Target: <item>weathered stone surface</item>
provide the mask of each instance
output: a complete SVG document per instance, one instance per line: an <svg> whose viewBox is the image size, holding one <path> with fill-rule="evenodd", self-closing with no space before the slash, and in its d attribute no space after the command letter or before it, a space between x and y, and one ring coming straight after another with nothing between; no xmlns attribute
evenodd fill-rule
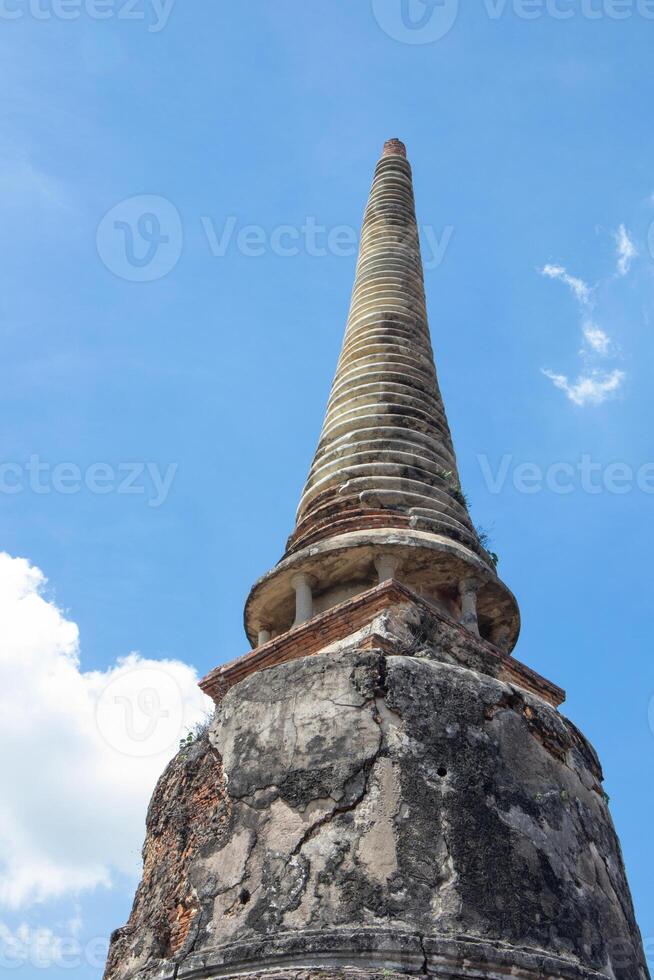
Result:
<svg viewBox="0 0 654 980"><path fill-rule="evenodd" d="M115 935L106 978L265 976L316 978L357 972L358 977L425 975L453 978L491 977L640 980L648 977L617 840L601 785L602 775L595 753L573 725L540 699L494 678L439 659L426 637L417 656L388 656L378 650L350 650L293 661L250 676L226 694L208 736L175 759L160 782L149 813L144 876L128 926Z"/></svg>

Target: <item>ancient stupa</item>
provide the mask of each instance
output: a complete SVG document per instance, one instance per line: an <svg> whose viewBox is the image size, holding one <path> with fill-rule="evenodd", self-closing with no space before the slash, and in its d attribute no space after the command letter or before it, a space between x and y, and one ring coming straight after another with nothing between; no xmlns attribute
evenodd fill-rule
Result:
<svg viewBox="0 0 654 980"><path fill-rule="evenodd" d="M349 320L319 444L284 558L253 587L245 607L245 629L254 650L207 675L201 686L217 703L212 727L175 758L159 781L148 812L143 876L128 924L113 934L106 980L248 977L309 978L407 976L573 980L646 980L648 973L597 755L579 731L558 710L565 692L510 656L519 632L518 602L497 575L495 556L485 551L468 513L437 380L428 327L410 167L401 141L386 143L366 209Z"/></svg>

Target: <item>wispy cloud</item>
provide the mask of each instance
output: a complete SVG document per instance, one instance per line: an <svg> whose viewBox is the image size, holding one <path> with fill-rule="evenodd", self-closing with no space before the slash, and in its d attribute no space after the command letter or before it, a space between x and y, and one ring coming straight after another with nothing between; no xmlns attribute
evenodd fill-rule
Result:
<svg viewBox="0 0 654 980"><path fill-rule="evenodd" d="M541 274L546 277L559 280L566 284L571 290L579 302L585 305L590 304L591 288L584 281L579 278L570 275L563 266L552 264L546 264L541 271Z"/></svg>
<svg viewBox="0 0 654 980"><path fill-rule="evenodd" d="M593 319L593 288L580 278L570 275L563 265L547 264L540 271L542 276L559 281L568 286L579 306L581 317L581 329L584 343L579 353L585 360L587 365L575 380L571 381L567 375L543 368L541 372L577 406L599 405L618 392L626 377L625 372L617 369L610 371L599 370L591 361L611 356L615 349L610 337ZM618 244L620 258L629 263L633 257L628 248L633 246L625 229L621 226L624 236Z"/></svg>
<svg viewBox="0 0 654 980"><path fill-rule="evenodd" d="M71 204L67 190L61 182L38 168L29 160L22 157L5 156L0 157L0 192L8 203L14 206L24 207L27 205L45 207L60 210L70 208Z"/></svg>
<svg viewBox="0 0 654 980"><path fill-rule="evenodd" d="M631 266L632 261L638 254L637 249L624 224L621 224L615 237L617 252L617 267L618 275L622 277L626 276Z"/></svg>
<svg viewBox="0 0 654 980"><path fill-rule="evenodd" d="M552 381L555 386L563 391L572 402L579 406L584 406L589 404L598 405L605 401L619 390L625 379L625 372L617 369L605 374L596 371L585 375L580 375L574 382L570 382L566 375L557 374L547 369L542 369L542 373Z"/></svg>
<svg viewBox="0 0 654 980"><path fill-rule="evenodd" d="M580 351L583 355L590 351L603 356L607 356L611 352L612 346L612 342L607 334L591 320L586 320L582 326L583 335L587 346Z"/></svg>

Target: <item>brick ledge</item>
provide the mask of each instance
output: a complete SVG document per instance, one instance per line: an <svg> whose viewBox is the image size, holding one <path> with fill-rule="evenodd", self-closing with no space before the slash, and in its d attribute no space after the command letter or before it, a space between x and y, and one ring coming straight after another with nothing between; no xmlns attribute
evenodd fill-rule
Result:
<svg viewBox="0 0 654 980"><path fill-rule="evenodd" d="M250 652L212 670L198 684L218 705L229 689L252 673L304 657L319 654L326 646L344 639L365 627L379 613L393 604L410 602L428 612L431 616L457 631L498 669L497 678L520 687L541 698L556 708L566 699L563 690L511 656L504 653L490 643L470 633L460 624L436 610L431 603L396 580L390 580L339 604L261 645ZM402 655L403 649L387 638L372 634L364 639L365 649L380 649L388 655Z"/></svg>

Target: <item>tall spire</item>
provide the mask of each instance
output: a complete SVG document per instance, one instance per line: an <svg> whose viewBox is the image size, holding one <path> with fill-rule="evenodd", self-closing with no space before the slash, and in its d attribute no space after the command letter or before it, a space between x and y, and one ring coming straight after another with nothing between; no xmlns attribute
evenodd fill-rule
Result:
<svg viewBox="0 0 654 980"><path fill-rule="evenodd" d="M513 648L520 621L515 599L496 576L493 557L484 550L469 515L460 483L452 440L438 384L428 326L421 256L410 165L402 141L387 140L376 169L364 218L349 317L318 447L299 505L296 525L281 563L254 587L246 607L246 629L252 642L281 632L374 583L376 576L391 574L468 624L504 649Z"/></svg>
<svg viewBox="0 0 654 980"><path fill-rule="evenodd" d="M410 167L404 145L396 139L387 142L377 167L364 219L358 264L346 332L319 445L299 507L297 525L291 539L291 550L347 528L416 526L462 542L485 558L462 496L451 437L437 380L427 320L422 266Z"/></svg>

